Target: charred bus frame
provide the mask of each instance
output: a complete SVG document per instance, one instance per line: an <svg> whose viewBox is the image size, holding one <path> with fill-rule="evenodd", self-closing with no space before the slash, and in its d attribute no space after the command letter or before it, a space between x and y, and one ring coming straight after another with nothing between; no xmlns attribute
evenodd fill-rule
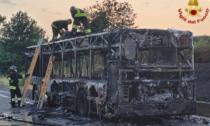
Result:
<svg viewBox="0 0 210 126"><path fill-rule="evenodd" d="M49 104L54 105L62 106L69 109L78 111L79 114L85 116L91 114L95 114L111 118L124 116L128 117L139 116L183 115L195 113L195 93L194 64L194 51L192 39L192 33L188 31L149 29L121 29L110 32L106 32L56 41L52 43L46 43L41 46L41 52L39 56L34 73L34 87L40 87L42 79L44 77L48 61L50 55L56 56L53 65L53 70L49 84L47 95ZM25 54L29 62L33 54L36 46L27 47Z"/></svg>

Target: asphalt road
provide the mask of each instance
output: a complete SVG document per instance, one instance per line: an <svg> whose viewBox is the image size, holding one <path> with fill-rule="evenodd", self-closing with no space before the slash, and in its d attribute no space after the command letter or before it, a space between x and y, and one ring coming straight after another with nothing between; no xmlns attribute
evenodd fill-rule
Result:
<svg viewBox="0 0 210 126"><path fill-rule="evenodd" d="M10 93L8 89L8 86L4 85L1 85L0 88L1 86L0 91L0 102L1 100L0 104L1 108L0 106L0 112L6 112L11 108L10 101Z"/></svg>
<svg viewBox="0 0 210 126"><path fill-rule="evenodd" d="M96 117L81 117L77 115L70 112L68 115L63 118L62 119L62 115L57 112L54 116L44 117L44 119L35 121L37 123L53 124L59 125L68 125L97 126L101 125L106 126L154 126L175 126L179 125L186 126L210 126L210 118L192 115L193 116L175 117L167 118L155 120L148 120L146 121L141 119L139 120L124 120L112 121L102 120ZM28 123L29 122L33 122L31 118L35 116L28 116L28 113L37 107L26 105L25 107L21 108L11 108L10 101L10 93L7 87L0 85L0 126L20 126L18 125L25 126L33 126L32 124ZM4 117L8 117L10 116L14 119L9 119ZM29 121L27 122L19 122L22 121ZM53 109L51 110L55 110L57 109Z"/></svg>
<svg viewBox="0 0 210 126"><path fill-rule="evenodd" d="M29 116L27 116L28 112L31 109L27 108L11 108L10 99L10 92L7 85L0 84L0 126L20 126L18 125L25 126L33 126L29 123L21 122L22 121L27 121L32 122L32 118Z"/></svg>

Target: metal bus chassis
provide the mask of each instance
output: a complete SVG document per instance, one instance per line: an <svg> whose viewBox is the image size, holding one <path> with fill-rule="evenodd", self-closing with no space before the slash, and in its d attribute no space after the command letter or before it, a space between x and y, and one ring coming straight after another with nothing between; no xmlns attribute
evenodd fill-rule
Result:
<svg viewBox="0 0 210 126"><path fill-rule="evenodd" d="M149 29L120 29L114 31L99 33L61 40L41 45L41 50L34 74L34 87L40 91L41 83L45 73L49 56L51 55L55 56L54 66L47 93L48 97L48 103L53 106L62 106L68 109L78 111L80 115L84 116L94 114L110 118L119 117L157 116L180 115L186 115L195 114L195 89L194 66L194 50L193 46L192 33L188 31ZM36 46L31 46L26 48L25 55L30 62Z"/></svg>

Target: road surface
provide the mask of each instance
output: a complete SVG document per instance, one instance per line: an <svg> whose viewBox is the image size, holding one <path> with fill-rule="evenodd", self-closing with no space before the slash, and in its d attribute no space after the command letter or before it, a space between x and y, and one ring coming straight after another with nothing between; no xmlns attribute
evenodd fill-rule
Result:
<svg viewBox="0 0 210 126"><path fill-rule="evenodd" d="M8 89L8 86L4 85L1 85L0 88L0 102L1 100L0 104L1 108L0 106L0 112L7 112L8 110L9 108L10 110L10 93Z"/></svg>
<svg viewBox="0 0 210 126"><path fill-rule="evenodd" d="M186 126L210 126L210 118L206 117L196 116L197 115L178 117L163 118L153 119L147 119L145 122L145 119L133 120L122 120L110 121L98 119L97 117L81 117L71 112L68 113L64 116L63 117L58 108L51 109L55 111L54 114L48 114L51 116L44 116L44 117L40 119L37 115L29 116L27 115L37 106L27 105L22 108L11 108L10 101L10 93L6 87L2 88L1 86L0 91L0 125L6 126L7 125L12 126L10 125L32 126L31 122L39 123L43 123L51 125L73 125L92 126L96 126L100 125L107 126L122 126L120 125L127 126L146 126L144 125L151 126L175 126L179 125ZM7 117L12 117L12 119L6 118ZM19 122L21 121L27 121L25 122Z"/></svg>

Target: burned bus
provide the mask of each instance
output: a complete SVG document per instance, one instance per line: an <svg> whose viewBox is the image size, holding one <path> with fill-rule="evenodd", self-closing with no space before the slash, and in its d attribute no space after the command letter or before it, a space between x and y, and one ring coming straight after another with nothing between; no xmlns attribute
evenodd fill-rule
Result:
<svg viewBox="0 0 210 126"><path fill-rule="evenodd" d="M173 30L145 29L120 29L114 31L99 33L71 38L43 44L41 46L41 51L33 75L34 92L39 92L47 68L48 60L51 55L55 56L53 63L53 68L47 90L48 102L50 106L61 106L67 109L77 111L80 115L85 116L93 114L109 118L120 117L157 116L172 115L189 115L195 113L195 92L194 63L194 50L192 37L192 33L188 31ZM36 46L31 46L26 48L25 55L30 63Z"/></svg>

